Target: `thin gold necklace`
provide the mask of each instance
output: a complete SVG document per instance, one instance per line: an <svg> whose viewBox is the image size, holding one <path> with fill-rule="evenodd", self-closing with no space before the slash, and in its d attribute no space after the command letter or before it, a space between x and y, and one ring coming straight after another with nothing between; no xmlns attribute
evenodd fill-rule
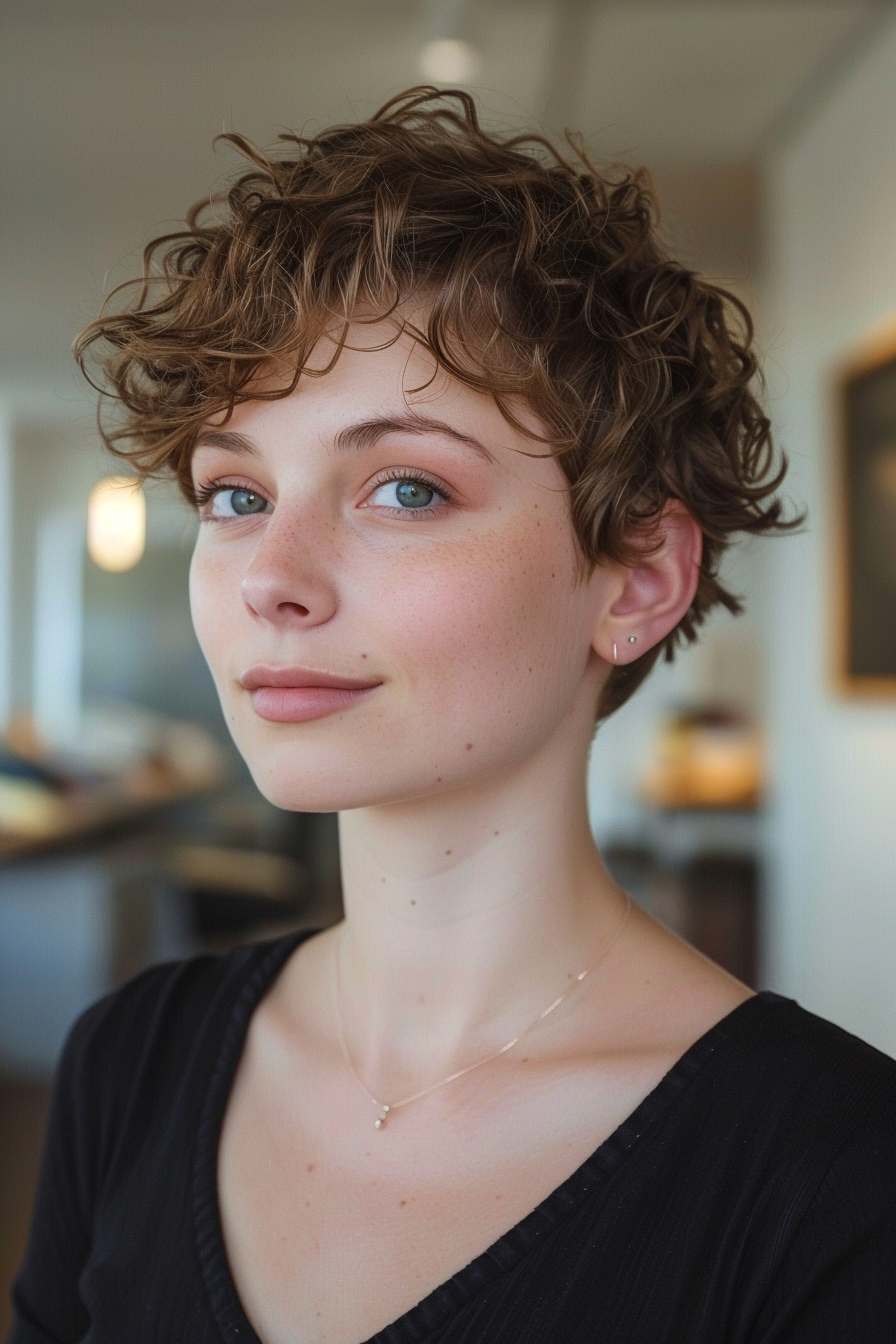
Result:
<svg viewBox="0 0 896 1344"><path fill-rule="evenodd" d="M590 967L576 976L574 982L522 1031L499 1049L421 1090L390 1104L386 1104L374 1097L358 1074L351 1059L345 1036L341 1006L340 955L345 924L337 937L335 952L335 973L336 1011L341 1049L347 1066L363 1091L379 1112L373 1124L377 1130L384 1128L388 1117L392 1112L413 1102L497 1058L511 1049L531 1030L557 1008L574 989L603 962L624 931L632 908L632 897L626 892L626 910L616 931L603 950L598 960Z"/></svg>

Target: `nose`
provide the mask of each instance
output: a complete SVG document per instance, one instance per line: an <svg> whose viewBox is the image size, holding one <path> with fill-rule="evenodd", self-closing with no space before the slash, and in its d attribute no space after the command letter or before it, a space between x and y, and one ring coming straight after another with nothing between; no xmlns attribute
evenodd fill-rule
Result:
<svg viewBox="0 0 896 1344"><path fill-rule="evenodd" d="M302 534L306 531L295 526L280 525L272 518L241 582L242 598L249 612L256 619L272 625L290 625L307 628L326 622L336 613L338 602L333 565L329 564L319 538Z"/></svg>

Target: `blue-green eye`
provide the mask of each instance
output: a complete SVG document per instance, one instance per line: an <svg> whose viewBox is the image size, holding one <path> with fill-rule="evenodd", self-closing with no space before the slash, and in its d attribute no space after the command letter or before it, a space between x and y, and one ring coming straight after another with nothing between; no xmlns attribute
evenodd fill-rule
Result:
<svg viewBox="0 0 896 1344"><path fill-rule="evenodd" d="M236 489L231 492L231 504L235 513L240 514L247 514L263 512L266 507L267 501L261 496L249 490L243 489Z"/></svg>
<svg viewBox="0 0 896 1344"><path fill-rule="evenodd" d="M430 510L439 503L448 499L444 493L424 480L411 477L402 477L381 483L371 498L371 502L383 506L402 509L407 512Z"/></svg>
<svg viewBox="0 0 896 1344"><path fill-rule="evenodd" d="M263 513L268 508L268 501L258 493L243 487L224 487L216 489L210 501L209 512L210 516L216 518L240 517Z"/></svg>
<svg viewBox="0 0 896 1344"><path fill-rule="evenodd" d="M424 483L413 480L405 480L396 483L395 496L401 506L411 508L425 507L431 504L436 495L434 489Z"/></svg>

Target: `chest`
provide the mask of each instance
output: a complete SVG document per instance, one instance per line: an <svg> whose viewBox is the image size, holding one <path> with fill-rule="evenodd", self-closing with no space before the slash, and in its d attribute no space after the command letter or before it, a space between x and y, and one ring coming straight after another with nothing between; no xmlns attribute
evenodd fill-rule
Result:
<svg viewBox="0 0 896 1344"><path fill-rule="evenodd" d="M505 1070L500 1085L478 1090L467 1080L453 1094L427 1098L393 1114L382 1131L373 1129L374 1109L359 1091L322 1082L299 1089L255 1074L248 1060L230 1100L219 1147L218 1187L224 1237L231 1273L247 1315L265 1344L358 1344L403 1315L525 1217L589 1156L650 1088L648 1079L628 1072L610 1081L583 1067L553 1076L526 1077L524 1068Z"/></svg>

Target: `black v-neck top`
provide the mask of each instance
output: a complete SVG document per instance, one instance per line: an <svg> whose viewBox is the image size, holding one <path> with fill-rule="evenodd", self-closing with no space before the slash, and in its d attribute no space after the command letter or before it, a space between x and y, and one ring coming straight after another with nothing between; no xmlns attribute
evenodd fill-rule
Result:
<svg viewBox="0 0 896 1344"><path fill-rule="evenodd" d="M789 1000L766 991L744 1002L693 1045L630 1116L573 1174L507 1233L375 1337L369 1344L892 1344L896 1341L896 1062ZM292 934L215 957L202 956L150 968L82 1013L69 1034L59 1062L28 1247L13 1289L14 1321L6 1344L260 1344L238 1298L226 1257L217 1202L217 1151L226 1105L252 1012L305 934Z"/></svg>

